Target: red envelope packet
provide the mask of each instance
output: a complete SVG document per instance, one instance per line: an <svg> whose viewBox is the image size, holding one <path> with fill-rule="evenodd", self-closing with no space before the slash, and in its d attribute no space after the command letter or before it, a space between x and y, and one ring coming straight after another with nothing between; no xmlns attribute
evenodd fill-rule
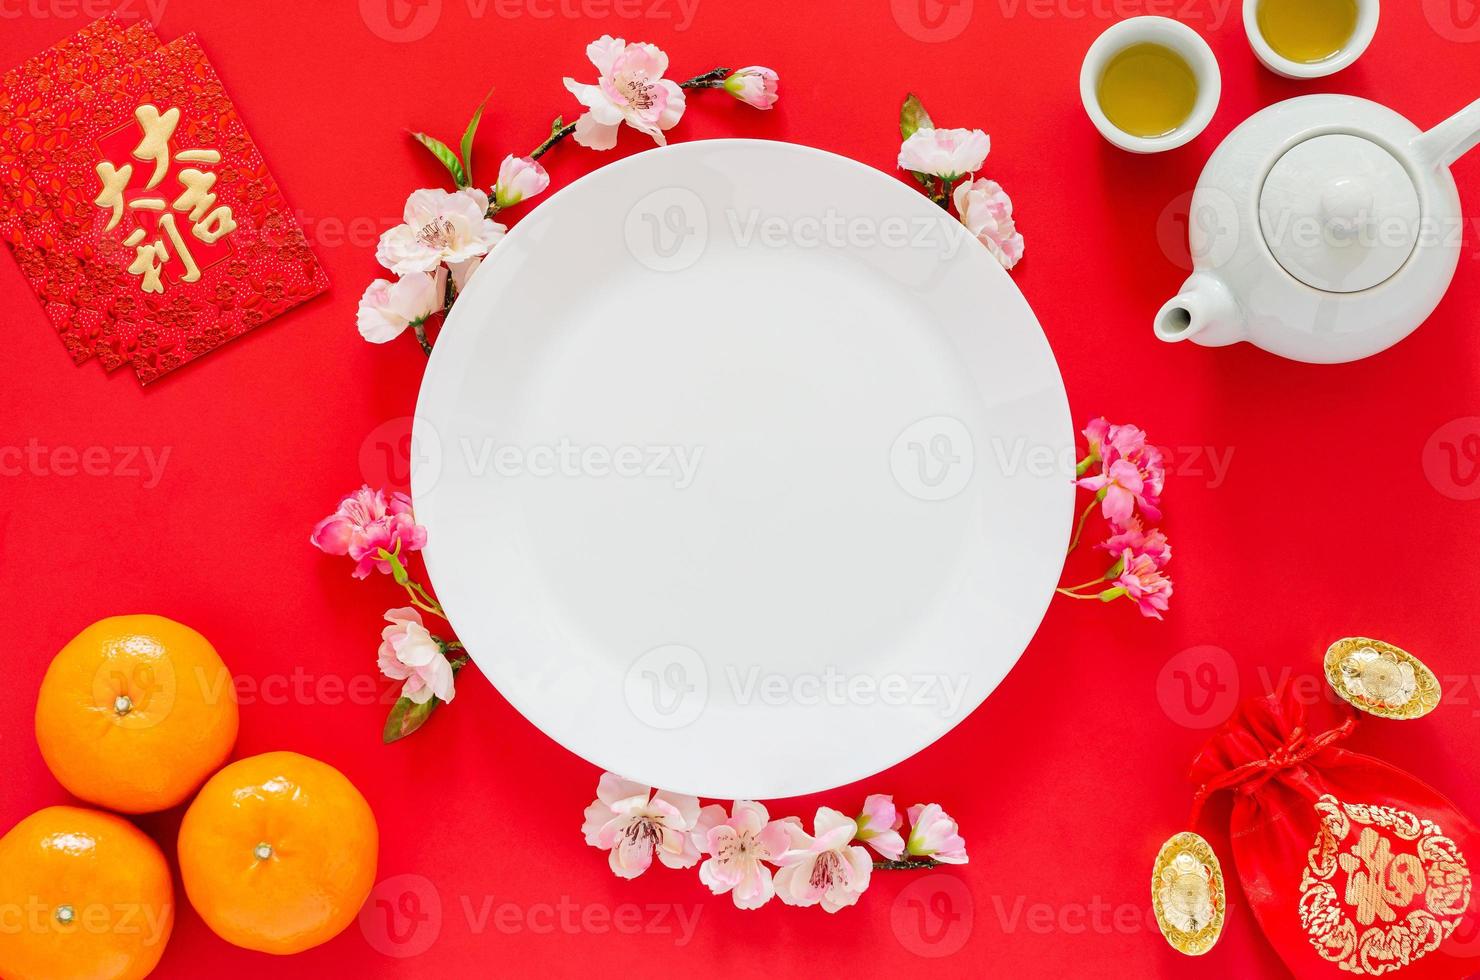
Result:
<svg viewBox="0 0 1480 980"><path fill-rule="evenodd" d="M0 78L0 233L24 269L39 274L43 260L34 240L34 229L40 224L42 211L52 205L32 178L31 169L56 149L59 138L55 125L56 109L104 77L159 48L160 42L147 21L128 25L115 15L95 22ZM92 357L93 343L105 318L102 313L64 301L59 284L39 275L32 277L45 310L77 363Z"/></svg>
<svg viewBox="0 0 1480 980"><path fill-rule="evenodd" d="M57 148L30 171L41 195L52 207L42 209L34 238L42 257L41 281L27 270L39 292L42 282L53 283L68 303L107 313L93 348L107 368L129 363L146 384L326 290L328 282L279 189L198 42L189 34L103 79L59 107L54 118L60 135Z"/></svg>

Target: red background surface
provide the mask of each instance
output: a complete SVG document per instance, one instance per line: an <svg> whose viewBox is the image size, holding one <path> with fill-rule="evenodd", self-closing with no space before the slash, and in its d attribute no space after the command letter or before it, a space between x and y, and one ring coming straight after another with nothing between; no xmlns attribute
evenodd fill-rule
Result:
<svg viewBox="0 0 1480 980"><path fill-rule="evenodd" d="M0 388L0 592L9 601L0 705L0 827L67 797L46 771L31 736L34 693L51 654L88 622L118 612L157 611L202 629L240 677L244 697L238 756L286 747L323 758L347 772L375 806L382 834L380 869L388 902L325 947L280 962L224 944L186 906L157 976L247 975L562 976L719 970L730 976L915 974L1036 977L1285 976L1236 895L1223 943L1200 964L1177 958L1148 923L1148 876L1155 849L1187 819L1186 762L1232 700L1294 678L1319 702L1318 656L1335 637L1363 632L1419 653L1445 681L1446 705L1422 723L1364 726L1354 745L1405 766L1480 816L1480 696L1473 602L1480 487L1449 477L1441 444L1479 431L1480 376L1474 338L1480 295L1480 224L1469 225L1458 280L1436 316L1401 346L1363 363L1326 368L1287 363L1247 347L1214 351L1155 342L1149 318L1185 275L1175 209L1218 140L1253 110L1288 96L1332 90L1379 98L1427 127L1480 95L1480 31L1471 0L1388 2L1375 44L1355 67L1328 81L1289 83L1258 68L1227 0L1178 0L1186 20L1209 37L1224 67L1223 105L1208 132L1185 149L1151 159L1124 155L1100 141L1077 97L1079 59L1115 17L1172 7L1156 0L980 0L931 38L909 2L699 2L686 25L672 0L431 3L421 40L395 39L378 1L307 4L165 0L158 26L166 38L197 30L333 279L332 293L142 392L128 372L72 367L12 261L0 261L6 345ZM347 564L311 550L306 533L346 489L387 476L379 459L412 412L424 360L410 339L377 349L355 335L355 300L374 275L374 237L397 221L406 193L444 177L402 130L422 127L452 139L490 84L498 88L478 144L483 164L537 143L554 114L578 111L559 78L593 76L583 45L605 31L666 47L678 78L722 64L767 63L783 74L780 108L759 114L714 92L693 98L676 140L738 135L803 142L893 169L896 109L906 89L920 92L939 124L985 127L995 142L986 170L1013 194L1028 255L1015 274L1058 354L1077 419L1100 413L1141 424L1172 453L1167 526L1176 547L1174 609L1164 625L1140 619L1131 607L1057 601L1017 669L986 704L935 747L863 784L772 808L809 817L820 802L853 811L867 790L944 803L965 829L972 863L928 876L879 874L858 907L836 916L779 905L744 914L705 890L694 873L656 869L635 883L616 880L577 830L599 772L544 738L473 671L462 676L456 703L413 740L388 748L377 741L386 705L345 695L372 682L379 613L399 599L389 581L352 582ZM0 0L0 63L13 64L83 26L90 15L69 0ZM564 145L547 159L556 185L649 144L628 130L610 155ZM1480 219L1480 153L1455 168L1467 210ZM69 475L68 449L106 448L107 475ZM141 821L171 853L178 812ZM117 446L168 454L159 480ZM685 942L671 906L698 922ZM18 463L10 448L31 446L43 461ZM641 923L636 936L609 927L610 917ZM1231 462L1218 480L1207 451Z"/></svg>

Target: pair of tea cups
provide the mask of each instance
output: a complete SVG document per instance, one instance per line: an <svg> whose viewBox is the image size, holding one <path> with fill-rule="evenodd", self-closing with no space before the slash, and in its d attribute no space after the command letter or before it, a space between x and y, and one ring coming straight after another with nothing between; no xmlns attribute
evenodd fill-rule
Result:
<svg viewBox="0 0 1480 980"><path fill-rule="evenodd" d="M1091 47L1081 69L1080 86L1085 110L1103 136L1114 145L1135 153L1157 153L1183 146L1199 135L1213 119L1221 96L1221 73L1217 59L1205 39L1188 25L1165 17L1147 16L1121 21L1104 32ZM1329 50L1310 46L1311 8L1294 10L1295 23L1281 17L1278 0L1243 0L1243 19L1249 42L1259 62L1275 73L1295 80L1329 76L1353 64L1365 51L1376 34L1380 12L1380 0L1350 0L1344 41L1328 44ZM1160 126L1128 125L1113 103L1114 94L1105 87L1136 68L1124 62L1145 51L1170 62L1162 70L1180 78L1187 91L1178 94L1179 104L1164 109L1173 114L1163 132ZM1122 83L1144 94L1149 79L1124 78ZM1283 36L1281 32L1294 32L1294 37ZM1158 119L1155 113L1142 122Z"/></svg>

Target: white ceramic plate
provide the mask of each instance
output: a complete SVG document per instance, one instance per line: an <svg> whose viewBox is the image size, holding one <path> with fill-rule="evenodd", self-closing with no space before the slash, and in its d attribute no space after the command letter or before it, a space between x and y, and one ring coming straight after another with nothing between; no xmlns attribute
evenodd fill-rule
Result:
<svg viewBox="0 0 1480 980"><path fill-rule="evenodd" d="M1072 516L1072 431L1062 379L1039 324L1006 273L956 222L899 179L830 153L771 141L725 140L681 144L612 163L559 192L523 219L476 275L439 338L422 386L414 435L413 499L430 536L426 558L435 589L479 669L522 714L558 742L598 766L665 789L718 798L776 798L829 789L873 774L923 749L978 707L1011 668L1037 628L1057 583Z"/></svg>

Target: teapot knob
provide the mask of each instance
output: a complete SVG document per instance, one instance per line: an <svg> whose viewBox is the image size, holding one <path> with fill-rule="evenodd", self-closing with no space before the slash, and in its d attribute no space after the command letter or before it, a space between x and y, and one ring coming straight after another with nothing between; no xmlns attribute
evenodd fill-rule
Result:
<svg viewBox="0 0 1480 980"><path fill-rule="evenodd" d="M1332 179L1323 188L1320 205L1321 221L1329 240L1335 243L1346 243L1358 238L1372 227L1375 195L1370 179L1361 175L1348 175Z"/></svg>
<svg viewBox="0 0 1480 980"><path fill-rule="evenodd" d="M1271 170L1260 193L1259 218L1266 245L1284 270L1310 287L1326 292L1352 293L1375 287L1395 274L1409 258L1417 244L1423 209L1418 188L1402 162L1378 142L1352 134L1328 134L1305 140L1284 153Z"/></svg>

